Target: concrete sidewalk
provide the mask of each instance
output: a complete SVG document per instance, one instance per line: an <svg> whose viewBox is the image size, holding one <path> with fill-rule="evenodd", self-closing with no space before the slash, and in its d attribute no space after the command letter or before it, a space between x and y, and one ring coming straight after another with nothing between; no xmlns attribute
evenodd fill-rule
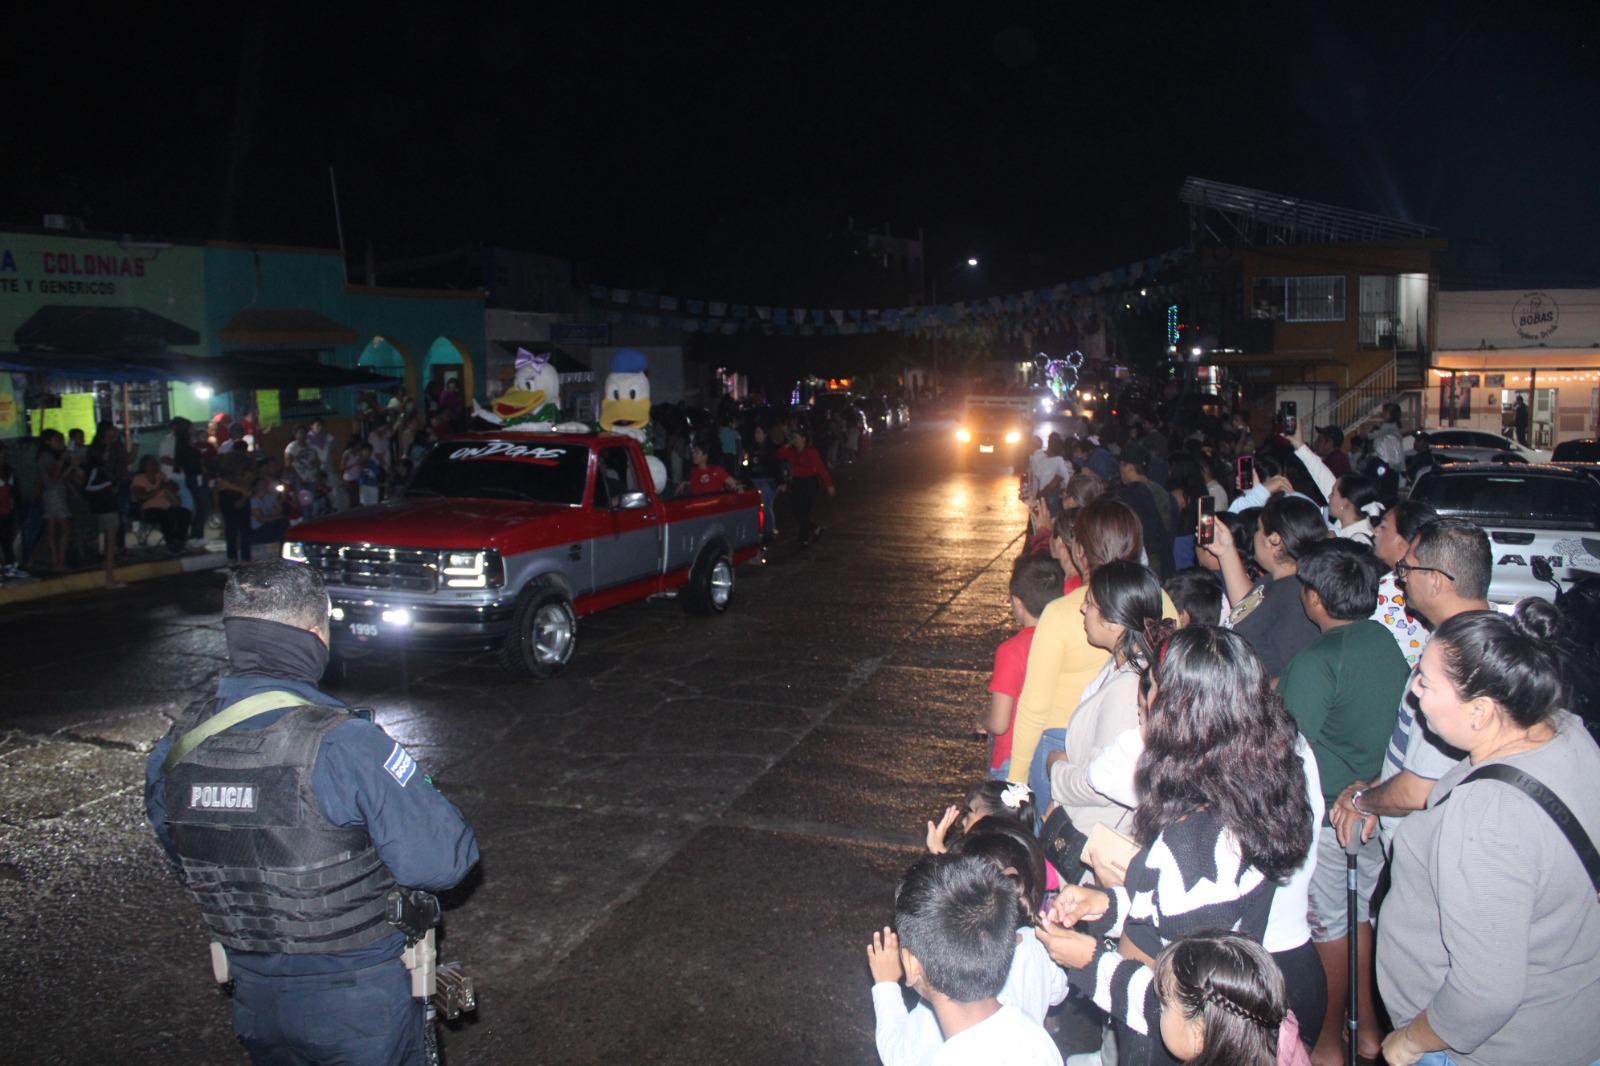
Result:
<svg viewBox="0 0 1600 1066"><path fill-rule="evenodd" d="M101 567L71 572L7 580L0 584L0 607L55 596L106 588L106 575ZM207 544L203 551L177 556L170 556L163 552L146 553L151 557L130 562L114 569L116 580L125 583L144 581L189 572L221 568L227 564L226 555Z"/></svg>

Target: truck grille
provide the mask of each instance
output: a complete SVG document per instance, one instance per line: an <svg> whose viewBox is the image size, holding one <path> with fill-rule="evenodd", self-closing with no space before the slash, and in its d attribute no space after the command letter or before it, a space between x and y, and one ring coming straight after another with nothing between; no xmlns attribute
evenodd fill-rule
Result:
<svg viewBox="0 0 1600 1066"><path fill-rule="evenodd" d="M438 577L438 551L363 545L342 545L307 542L304 546L307 561L319 571L325 583L344 587L377 590L398 590L430 593L436 590Z"/></svg>

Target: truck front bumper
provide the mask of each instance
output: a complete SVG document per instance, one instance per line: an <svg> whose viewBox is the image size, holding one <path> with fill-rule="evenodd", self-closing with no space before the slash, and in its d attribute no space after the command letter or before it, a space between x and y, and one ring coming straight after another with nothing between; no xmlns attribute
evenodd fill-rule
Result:
<svg viewBox="0 0 1600 1066"><path fill-rule="evenodd" d="M515 609L514 602L479 604L436 604L345 594L335 590L329 592L332 606L330 644L338 649L397 647L455 649L484 649L499 644L511 627Z"/></svg>

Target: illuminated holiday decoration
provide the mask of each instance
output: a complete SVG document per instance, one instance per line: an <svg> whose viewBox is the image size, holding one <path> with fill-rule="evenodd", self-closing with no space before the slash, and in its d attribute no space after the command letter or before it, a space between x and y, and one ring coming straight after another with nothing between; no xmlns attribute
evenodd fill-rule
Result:
<svg viewBox="0 0 1600 1066"><path fill-rule="evenodd" d="M1063 399L1076 388L1084 358L1081 351L1073 350L1063 358L1057 359L1049 358L1040 353L1040 357L1045 359L1044 370L1047 386L1059 401Z"/></svg>

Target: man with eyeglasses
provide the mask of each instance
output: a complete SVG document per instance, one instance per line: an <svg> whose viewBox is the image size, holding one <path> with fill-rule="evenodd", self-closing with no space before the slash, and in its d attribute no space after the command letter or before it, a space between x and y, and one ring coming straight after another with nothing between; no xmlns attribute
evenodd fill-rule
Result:
<svg viewBox="0 0 1600 1066"><path fill-rule="evenodd" d="M1386 848L1401 818L1424 807L1434 783L1464 756L1426 729L1418 717L1412 687L1416 672L1415 666L1403 692L1397 719L1378 782L1355 782L1341 793L1328 815L1343 844L1355 830L1366 840L1379 825ZM1401 560L1392 568L1412 613L1426 619L1432 631L1460 613L1490 610L1511 614L1511 607L1493 605L1486 599L1493 566L1488 536L1476 524L1461 518L1439 518L1423 524Z"/></svg>

